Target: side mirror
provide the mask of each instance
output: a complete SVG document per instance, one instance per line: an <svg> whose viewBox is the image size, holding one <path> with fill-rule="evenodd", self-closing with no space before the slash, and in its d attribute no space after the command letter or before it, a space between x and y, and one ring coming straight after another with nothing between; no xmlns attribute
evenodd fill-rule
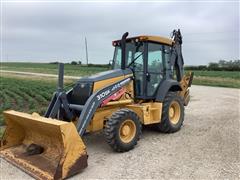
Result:
<svg viewBox="0 0 240 180"><path fill-rule="evenodd" d="M112 66L113 64L113 60L109 60L109 65Z"/></svg>
<svg viewBox="0 0 240 180"><path fill-rule="evenodd" d="M113 69L113 60L109 60L109 68L110 70Z"/></svg>

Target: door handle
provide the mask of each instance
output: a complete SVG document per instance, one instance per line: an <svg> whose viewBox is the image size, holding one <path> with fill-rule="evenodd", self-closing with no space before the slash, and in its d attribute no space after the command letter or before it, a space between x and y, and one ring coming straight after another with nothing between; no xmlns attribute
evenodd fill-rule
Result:
<svg viewBox="0 0 240 180"><path fill-rule="evenodd" d="M146 80L149 81L150 81L151 77L150 73L147 72L146 75Z"/></svg>

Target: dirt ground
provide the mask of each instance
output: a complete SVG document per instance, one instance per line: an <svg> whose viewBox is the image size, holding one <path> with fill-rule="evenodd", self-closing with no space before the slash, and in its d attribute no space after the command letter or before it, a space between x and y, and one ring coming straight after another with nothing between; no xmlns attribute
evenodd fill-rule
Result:
<svg viewBox="0 0 240 180"><path fill-rule="evenodd" d="M221 88L198 86L193 86L191 89L192 98L190 104L185 110L185 119L183 127L179 132L172 134L162 134L148 129L144 129L142 137L134 150L124 153L114 153L105 142L101 133L86 136L84 139L88 148L89 160L88 159L89 166L82 173L75 176L71 179L141 179L234 179L240 179L240 116L239 111L240 107L239 100L240 89ZM19 170L5 161L1 159L0 179L31 179L28 175Z"/></svg>

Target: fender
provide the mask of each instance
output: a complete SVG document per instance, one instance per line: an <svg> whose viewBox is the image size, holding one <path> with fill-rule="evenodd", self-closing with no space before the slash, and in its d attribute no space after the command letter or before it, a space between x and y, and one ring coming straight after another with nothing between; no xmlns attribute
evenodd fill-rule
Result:
<svg viewBox="0 0 240 180"><path fill-rule="evenodd" d="M170 91L182 91L182 89L179 82L175 80L170 79L166 79L164 80L160 83L160 84L156 94L156 99L154 99L158 102L163 102L163 101L165 97L169 90Z"/></svg>

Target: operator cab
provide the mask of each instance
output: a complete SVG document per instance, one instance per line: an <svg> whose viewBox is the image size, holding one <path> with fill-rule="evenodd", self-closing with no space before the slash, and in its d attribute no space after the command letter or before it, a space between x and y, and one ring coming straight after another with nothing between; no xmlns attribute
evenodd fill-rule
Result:
<svg viewBox="0 0 240 180"><path fill-rule="evenodd" d="M161 82L169 75L170 64L170 54L171 48L173 41L170 39L161 37L153 36L139 36L135 37L126 39L125 46L125 58L122 58L122 54L121 40L113 41L113 46L115 46L113 61L113 69L122 69L129 68L133 71L134 77L134 82L135 94L136 98L141 99L154 99L156 96L157 90ZM125 63L121 62L125 59Z"/></svg>

